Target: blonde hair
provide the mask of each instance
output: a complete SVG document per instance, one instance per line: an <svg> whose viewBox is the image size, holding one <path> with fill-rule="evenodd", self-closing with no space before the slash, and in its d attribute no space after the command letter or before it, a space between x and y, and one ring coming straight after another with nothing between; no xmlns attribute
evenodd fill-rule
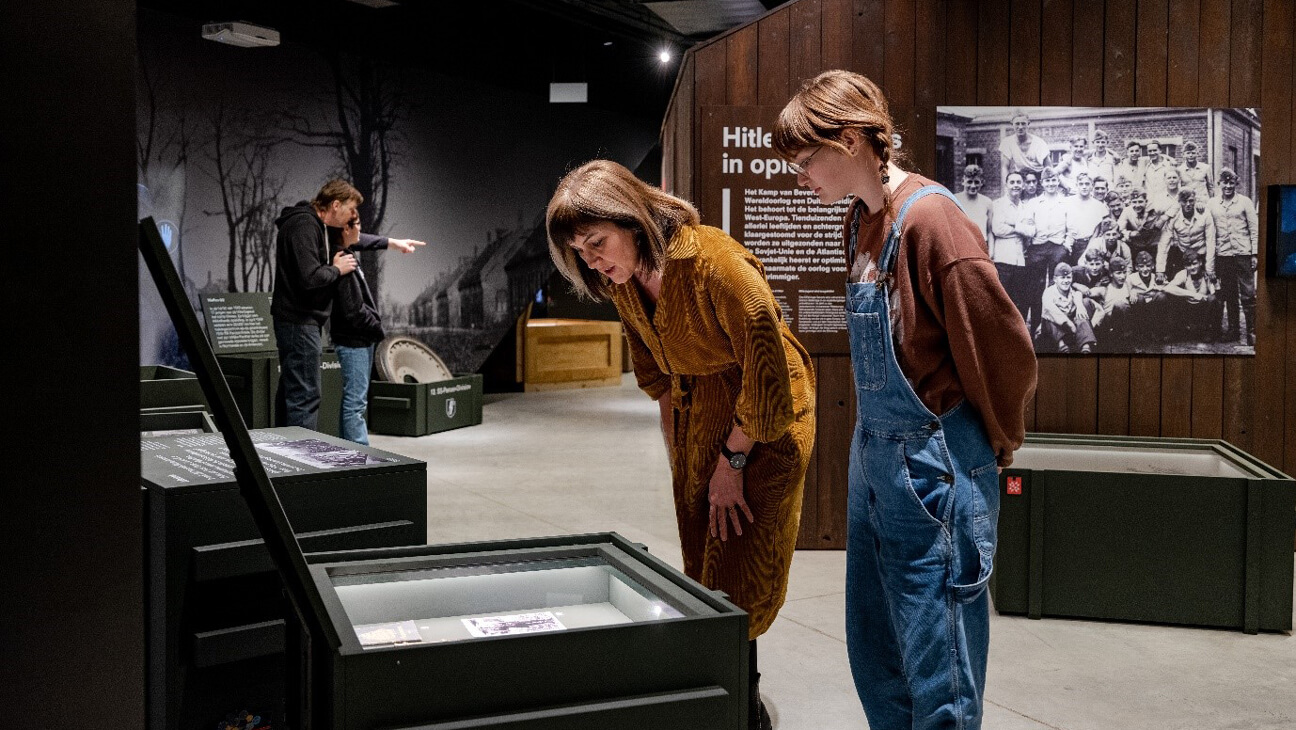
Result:
<svg viewBox="0 0 1296 730"><path fill-rule="evenodd" d="M586 266L571 245L581 230L600 222L609 222L629 230L635 243L641 270L648 273L660 271L664 263L669 242L682 227L699 225L699 215L691 203L643 182L624 166L608 160L593 160L563 176L547 208L546 225L550 255L558 270L582 299L602 300L608 298L612 286L610 280Z"/></svg>

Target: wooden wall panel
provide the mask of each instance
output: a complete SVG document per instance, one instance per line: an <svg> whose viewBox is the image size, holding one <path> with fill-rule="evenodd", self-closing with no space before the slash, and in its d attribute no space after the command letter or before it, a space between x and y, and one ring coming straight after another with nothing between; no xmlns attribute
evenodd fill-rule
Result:
<svg viewBox="0 0 1296 730"><path fill-rule="evenodd" d="M1104 23L1104 8L1101 3L1075 0L1071 8L1071 17L1065 21L1070 36L1071 64L1071 104L1075 106L1101 106L1103 102L1102 53L1101 29ZM1096 356L1066 359L1066 428L1069 432L1091 434L1098 432L1098 407L1097 390L1101 357ZM1091 28L1093 32L1076 32ZM1059 10L1067 8L1064 3Z"/></svg>
<svg viewBox="0 0 1296 730"><path fill-rule="evenodd" d="M1196 105L1202 107L1230 107L1229 82L1229 65L1231 38L1228 27L1231 14L1230 0L1201 0L1199 11L1197 92ZM1200 356L1192 358L1191 395L1192 406L1190 435L1199 438L1221 438L1223 430L1224 356Z"/></svg>
<svg viewBox="0 0 1296 730"><path fill-rule="evenodd" d="M758 103L762 105L781 106L791 97L790 63L789 13L778 13L761 20L758 25L759 33L757 68Z"/></svg>
<svg viewBox="0 0 1296 730"><path fill-rule="evenodd" d="M1040 36L1039 75L1040 81L1035 102L1029 101L1029 91L1023 91L1021 99L1014 100L1015 104L1039 104L1053 106L1067 106L1071 104L1072 92L1072 1L1046 3L1039 17ZM1039 357L1039 380L1035 399L1036 429L1052 432L1064 432L1068 430L1067 416L1070 382L1070 358L1065 356L1046 355ZM1018 12L1019 2L1013 5L1014 13Z"/></svg>
<svg viewBox="0 0 1296 730"><path fill-rule="evenodd" d="M821 0L821 38L822 42L821 61L823 70L838 69L847 69L852 66L853 56L854 4L853 0Z"/></svg>
<svg viewBox="0 0 1296 730"><path fill-rule="evenodd" d="M1252 430L1252 453L1269 463L1280 464L1284 456L1285 413L1284 402L1288 385L1285 381L1287 313L1285 283L1261 276L1258 282L1256 311L1257 315L1255 377L1249 384L1247 397L1254 403ZM1294 14L1293 4L1288 0L1266 0L1263 9L1262 46L1264 50L1261 83L1262 122L1265 148L1261 157L1261 185L1291 181L1294 167L1292 138L1293 102L1296 98L1292 93ZM1266 249L1266 225L1262 216L1261 253Z"/></svg>
<svg viewBox="0 0 1296 730"><path fill-rule="evenodd" d="M885 39L882 30L885 19L885 4L883 0L854 0L853 38L854 42L852 51L853 63L850 70L862 73L874 79L882 78L885 68Z"/></svg>
<svg viewBox="0 0 1296 730"><path fill-rule="evenodd" d="M821 62L821 45L821 0L802 0L790 7L790 77L792 88L798 88L806 80L812 78L825 69Z"/></svg>
<svg viewBox="0 0 1296 730"><path fill-rule="evenodd" d="M1260 49L1263 5L1262 0L1233 0L1230 12L1230 48L1229 91L1230 105L1240 107L1257 107L1261 104L1260 71L1261 53ZM1253 402L1245 385L1255 381L1255 358L1225 358L1222 419L1222 437L1248 452L1252 447L1251 425L1254 420ZM1264 148L1271 150L1275 149L1274 142L1265 131ZM1261 114L1262 128L1267 120L1262 109ZM1289 469L1296 462L1288 460ZM1256 200L1264 211L1263 201ZM1265 218L1260 215L1262 227Z"/></svg>
<svg viewBox="0 0 1296 730"><path fill-rule="evenodd" d="M756 25L748 25L730 35L727 40L726 49L727 105L755 105L758 99L757 82L758 59L757 55L758 29Z"/></svg>
<svg viewBox="0 0 1296 730"><path fill-rule="evenodd" d="M675 191L694 200L705 192L697 188L695 131L703 104L782 104L804 80L828 68L849 68L877 79L887 92L917 170L934 168L934 111L942 104L1021 105L1261 107L1264 141L1259 184L1291 181L1296 167L1293 121L1296 117L1296 6L1287 0L799 0L688 52L663 133L664 157ZM1281 469L1296 470L1296 434L1287 435L1287 424L1296 425L1296 365L1296 287L1260 275L1258 285L1256 357L1160 356L1040 357L1040 389L1027 410L1027 428L1045 431L1224 438ZM845 540L846 446L854 426L854 399L848 356L817 356L819 436L807 488L801 546L841 547Z"/></svg>
<svg viewBox="0 0 1296 730"><path fill-rule="evenodd" d="M846 543L846 512L848 448L852 438L856 419L854 385L849 355L826 355L818 358L817 429L818 492L817 521L820 547L844 548Z"/></svg>
<svg viewBox="0 0 1296 730"><path fill-rule="evenodd" d="M944 41L946 65L945 70L945 86L939 103L954 105L973 105L977 103L978 83L977 55L979 42L978 29L978 4L973 0L950 0L943 35L937 38Z"/></svg>
<svg viewBox="0 0 1296 730"><path fill-rule="evenodd" d="M1103 106L1132 106L1135 102L1134 82L1136 37L1135 6L1127 0L1108 0L1104 6L1102 70ZM1128 356L1105 355L1099 358L1097 389L1097 431L1106 434L1128 434L1131 428L1130 413L1131 362Z"/></svg>
<svg viewBox="0 0 1296 730"><path fill-rule="evenodd" d="M1138 106L1165 106L1167 102L1167 59L1168 7L1166 0L1143 0L1137 4L1135 15L1136 39L1134 83L1134 103ZM1157 356L1132 356L1130 364L1130 432L1136 435L1161 435L1162 358Z"/></svg>
<svg viewBox="0 0 1296 730"><path fill-rule="evenodd" d="M1167 37L1167 57L1166 100L1170 106L1193 106L1197 105L1200 0L1170 0L1168 7L1169 18L1173 18L1176 32ZM1193 356L1168 356L1162 358L1162 405L1161 434L1169 436L1190 436L1192 429L1193 375Z"/></svg>

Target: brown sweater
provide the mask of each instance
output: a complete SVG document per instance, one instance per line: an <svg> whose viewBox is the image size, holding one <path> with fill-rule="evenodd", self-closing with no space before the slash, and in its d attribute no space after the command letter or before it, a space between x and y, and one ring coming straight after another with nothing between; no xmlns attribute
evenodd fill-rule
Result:
<svg viewBox="0 0 1296 730"><path fill-rule="evenodd" d="M947 197L931 194L913 205L906 216L896 266L896 283L892 298L895 347L899 366L924 404L939 416L966 398L979 411L1000 466L1008 466L1025 436L1024 410L1036 387L1037 365L1027 327L1001 285L978 227ZM911 172L894 194L891 212L863 213L857 245L876 262L897 213L910 194L934 182ZM847 212L844 239L849 242L849 225L858 198Z"/></svg>

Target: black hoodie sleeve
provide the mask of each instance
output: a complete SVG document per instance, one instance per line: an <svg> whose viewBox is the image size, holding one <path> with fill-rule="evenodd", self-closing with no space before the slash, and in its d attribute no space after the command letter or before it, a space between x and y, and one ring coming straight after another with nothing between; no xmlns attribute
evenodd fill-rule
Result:
<svg viewBox="0 0 1296 730"><path fill-rule="evenodd" d="M361 232L358 242L350 246L351 250L360 251L382 250L388 248L389 242L389 238L385 236L379 236L372 234Z"/></svg>
<svg viewBox="0 0 1296 730"><path fill-rule="evenodd" d="M319 224L309 217L299 216L289 222L284 232L286 251L291 258L302 288L306 290L315 290L324 288L334 283L341 275L338 269L327 262L321 262L321 255L325 248Z"/></svg>
<svg viewBox="0 0 1296 730"><path fill-rule="evenodd" d="M341 317L345 322L346 330L374 342L381 341L384 337L381 321L371 307L367 306L361 289L364 285L359 276L347 276L339 284L333 314L334 319Z"/></svg>

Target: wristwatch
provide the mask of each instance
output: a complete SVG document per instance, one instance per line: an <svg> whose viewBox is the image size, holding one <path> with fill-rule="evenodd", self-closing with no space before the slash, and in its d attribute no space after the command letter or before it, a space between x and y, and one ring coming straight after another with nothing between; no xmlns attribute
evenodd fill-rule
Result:
<svg viewBox="0 0 1296 730"><path fill-rule="evenodd" d="M734 452L728 449L726 444L722 442L720 448L722 454L728 461L730 467L736 470L741 470L746 466L748 458L747 453L738 452Z"/></svg>

